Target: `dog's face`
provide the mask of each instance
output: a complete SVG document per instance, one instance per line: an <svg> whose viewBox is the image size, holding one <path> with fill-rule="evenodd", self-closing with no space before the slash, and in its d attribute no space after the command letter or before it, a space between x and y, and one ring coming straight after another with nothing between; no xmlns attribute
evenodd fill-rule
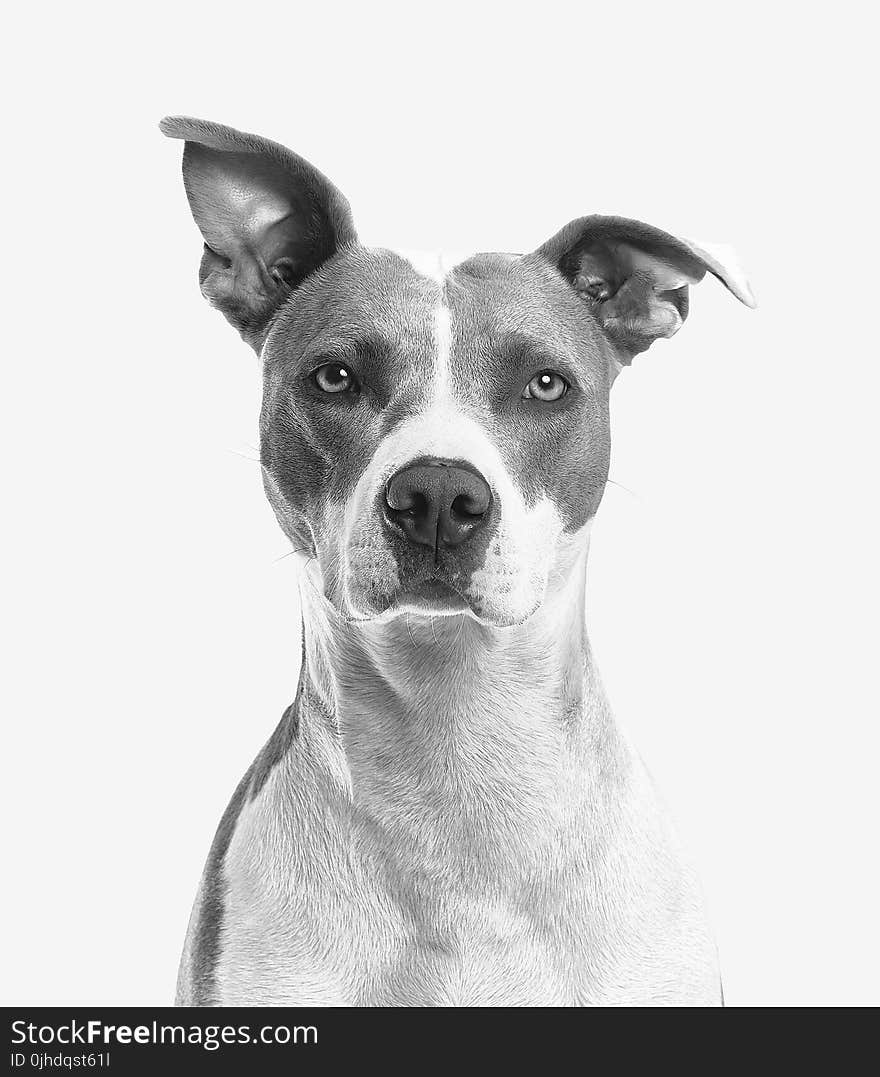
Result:
<svg viewBox="0 0 880 1077"><path fill-rule="evenodd" d="M540 604L550 576L598 505L609 467L608 398L613 356L570 286L542 260L482 254L436 274L392 252L354 247L339 254L291 296L263 347L262 459L267 490L281 524L297 547L316 551L328 597L346 616L362 619L415 609L434 613L467 611L496 626L521 622Z"/></svg>
<svg viewBox="0 0 880 1077"><path fill-rule="evenodd" d="M312 166L270 142L196 121L165 121L165 132L185 139L184 176L190 203L206 243L200 278L203 291L261 355L264 383L260 445L265 487L282 527L296 548L316 557L327 598L349 620L377 620L406 613L467 614L495 627L522 623L540 606L548 591L563 585L603 493L609 462L608 392L618 370L658 337L673 335L687 314L687 288L710 270L751 306L747 284L706 251L636 222L596 217L573 222L532 255L479 254L451 265L358 245L346 201Z"/></svg>

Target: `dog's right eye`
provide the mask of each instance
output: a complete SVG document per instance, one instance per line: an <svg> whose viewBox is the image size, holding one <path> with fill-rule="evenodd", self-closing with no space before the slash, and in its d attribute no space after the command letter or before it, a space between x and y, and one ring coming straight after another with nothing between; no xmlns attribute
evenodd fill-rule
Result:
<svg viewBox="0 0 880 1077"><path fill-rule="evenodd" d="M323 392L333 394L356 391L357 383L349 367L342 363L335 362L322 365L313 372L312 379L315 385Z"/></svg>

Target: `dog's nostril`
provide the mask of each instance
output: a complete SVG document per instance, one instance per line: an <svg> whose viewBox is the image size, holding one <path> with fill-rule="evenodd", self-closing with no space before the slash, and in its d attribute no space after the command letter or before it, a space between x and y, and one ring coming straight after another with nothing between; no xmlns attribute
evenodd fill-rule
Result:
<svg viewBox="0 0 880 1077"><path fill-rule="evenodd" d="M429 506L428 500L424 493L402 484L390 485L386 490L386 503L393 512L404 514L415 517L427 514Z"/></svg>
<svg viewBox="0 0 880 1077"><path fill-rule="evenodd" d="M451 512L455 515L467 519L473 519L482 517L488 509L488 499L484 499L468 494L461 494L452 501L451 508Z"/></svg>
<svg viewBox="0 0 880 1077"><path fill-rule="evenodd" d="M409 503L404 510L407 514L413 517L417 517L426 516L429 511L429 503L427 498L422 493L416 493L409 499Z"/></svg>

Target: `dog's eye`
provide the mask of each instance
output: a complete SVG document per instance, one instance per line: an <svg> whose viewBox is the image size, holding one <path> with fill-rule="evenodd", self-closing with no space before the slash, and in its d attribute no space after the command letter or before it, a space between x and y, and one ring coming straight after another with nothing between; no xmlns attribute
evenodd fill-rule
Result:
<svg viewBox="0 0 880 1077"><path fill-rule="evenodd" d="M357 383L350 369L344 364L336 362L324 364L313 372L312 378L317 387L326 393L335 394L356 390Z"/></svg>
<svg viewBox="0 0 880 1077"><path fill-rule="evenodd" d="M569 385L563 377L554 371L546 370L540 372L533 377L526 387L522 395L526 399L534 399L546 402L552 402L558 400L567 392Z"/></svg>

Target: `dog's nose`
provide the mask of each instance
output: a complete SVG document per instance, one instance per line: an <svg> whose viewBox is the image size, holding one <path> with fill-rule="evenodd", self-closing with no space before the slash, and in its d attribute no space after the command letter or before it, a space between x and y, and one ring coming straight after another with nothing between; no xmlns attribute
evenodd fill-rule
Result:
<svg viewBox="0 0 880 1077"><path fill-rule="evenodd" d="M442 546L458 546L467 540L486 521L492 501L491 491L485 479L478 472L452 463L438 460L413 465L398 471L387 483L385 494L385 512L389 519L400 527L412 542L436 549Z"/></svg>

